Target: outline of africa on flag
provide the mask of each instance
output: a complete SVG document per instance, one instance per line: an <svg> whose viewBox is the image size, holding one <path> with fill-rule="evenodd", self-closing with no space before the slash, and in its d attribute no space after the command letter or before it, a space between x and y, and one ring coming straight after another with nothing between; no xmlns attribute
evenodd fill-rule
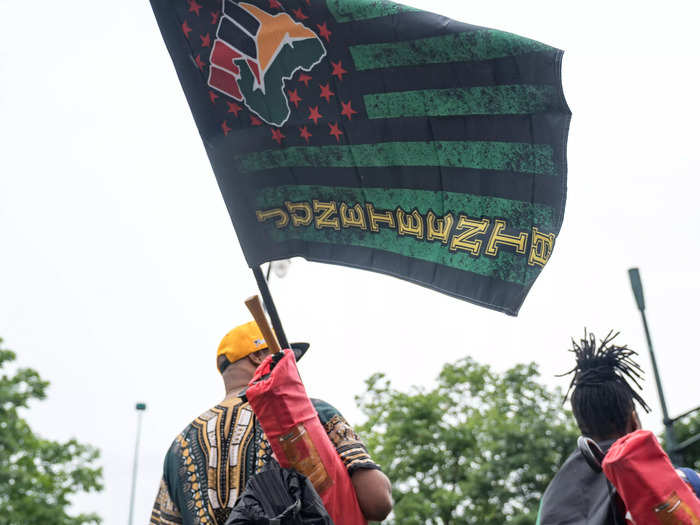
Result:
<svg viewBox="0 0 700 525"><path fill-rule="evenodd" d="M284 81L290 79L299 70L309 72L327 56L327 50L316 33L304 25L293 20L288 13L271 14L260 8L249 3L222 0L223 8L217 31L217 36L210 58L208 86L238 101L243 102L248 109L269 125L281 127L287 122L291 114L288 97L284 89Z"/></svg>

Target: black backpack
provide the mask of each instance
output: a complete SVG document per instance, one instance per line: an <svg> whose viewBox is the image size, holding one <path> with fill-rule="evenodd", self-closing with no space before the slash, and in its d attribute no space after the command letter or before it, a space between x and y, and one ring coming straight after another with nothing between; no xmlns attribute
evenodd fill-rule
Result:
<svg viewBox="0 0 700 525"><path fill-rule="evenodd" d="M273 463L269 468L251 477L248 482L245 490L238 499L225 525L334 525L321 500L310 481L303 475L293 470L282 468Z"/></svg>
<svg viewBox="0 0 700 525"><path fill-rule="evenodd" d="M604 453L613 442L606 440L602 449L592 440L580 437L577 450L572 453L550 483L542 499L538 520L539 525L622 525L626 523L623 513L617 504L616 492L602 472L601 463Z"/></svg>

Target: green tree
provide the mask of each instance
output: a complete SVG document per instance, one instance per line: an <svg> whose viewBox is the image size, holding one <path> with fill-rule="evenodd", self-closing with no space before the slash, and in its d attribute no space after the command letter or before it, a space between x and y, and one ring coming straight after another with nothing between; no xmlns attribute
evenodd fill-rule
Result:
<svg viewBox="0 0 700 525"><path fill-rule="evenodd" d="M22 368L11 371L7 368L16 358L15 352L2 348L2 339L0 339L0 399L0 525L76 525L100 523L100 518L94 514L71 516L67 512L70 505L70 497L77 492L102 490L101 481L102 469L93 465L99 454L95 448L81 444L73 439L63 443L43 439L35 434L20 413L21 409L27 409L31 400L45 400L48 382L42 380L38 373L32 369Z"/></svg>
<svg viewBox="0 0 700 525"><path fill-rule="evenodd" d="M697 435L700 434L700 411L697 411L681 419L674 424L674 431L678 444ZM690 467L700 472L700 440L687 448L682 453L683 463L679 466ZM661 432L658 436L661 444L665 450L668 450L664 432Z"/></svg>
<svg viewBox="0 0 700 525"><path fill-rule="evenodd" d="M692 414L681 419L673 426L679 443L691 438L696 435L700 434L700 411L697 411ZM691 467L700 472L700 442L696 442L683 451L684 466Z"/></svg>
<svg viewBox="0 0 700 525"><path fill-rule="evenodd" d="M392 481L395 504L393 522L403 525L425 525L477 524L481 525L534 524L540 499L547 485L565 459L574 449L578 433L570 413L562 407L563 396L559 388L553 391L538 383L539 372L536 364L516 365L501 375L467 357L454 364L445 364L433 389L413 388L408 392L395 391L384 374L375 374L366 381L367 392L356 398L368 421L358 428L372 453Z"/></svg>

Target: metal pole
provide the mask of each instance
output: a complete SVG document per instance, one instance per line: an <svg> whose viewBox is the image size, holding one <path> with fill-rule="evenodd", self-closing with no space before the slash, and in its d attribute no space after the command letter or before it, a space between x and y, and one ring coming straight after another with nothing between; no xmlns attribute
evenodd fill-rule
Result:
<svg viewBox="0 0 700 525"><path fill-rule="evenodd" d="M137 477L138 457L143 413L146 409L146 403L137 403L136 405L137 415L137 428L135 449L132 476L132 482L128 524L132 525L133 521L133 513L135 493L136 483Z"/></svg>
<svg viewBox="0 0 700 525"><path fill-rule="evenodd" d="M280 320L266 280L262 272L261 268L258 266L251 269L254 275L263 300L279 343L282 349L290 348Z"/></svg>
<svg viewBox="0 0 700 525"><path fill-rule="evenodd" d="M699 410L700 410L700 406L698 406L683 413L673 418L674 423L679 420Z"/></svg>
<svg viewBox="0 0 700 525"><path fill-rule="evenodd" d="M663 415L664 424L667 425L670 421L662 385L661 382L652 342L651 341L648 325L644 311L641 311L642 320L648 345L657 388Z"/></svg>
<svg viewBox="0 0 700 525"><path fill-rule="evenodd" d="M677 464L683 461L676 450L677 444L673 426L674 421L669 417L664 393L659 373L645 313L645 306L642 283L638 268L631 268L629 272L630 281L642 319L649 351L656 384L663 415L663 421L665 428L665 434L668 451L667 451L672 461Z"/></svg>

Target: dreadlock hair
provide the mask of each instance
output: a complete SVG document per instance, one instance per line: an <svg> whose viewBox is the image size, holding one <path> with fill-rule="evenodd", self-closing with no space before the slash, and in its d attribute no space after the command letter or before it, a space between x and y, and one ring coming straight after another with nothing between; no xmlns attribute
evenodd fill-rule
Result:
<svg viewBox="0 0 700 525"><path fill-rule="evenodd" d="M595 335L584 330L584 336L579 343L572 339L573 347L570 351L576 355L576 367L562 375L574 374L564 401L571 395L571 403L574 415L582 434L599 439L608 439L625 435L627 425L634 409L635 399L646 412L650 410L643 398L628 384L630 379L639 390L643 374L640 366L632 359L637 353L626 346L617 346L610 343L620 334L611 332L597 345Z"/></svg>

